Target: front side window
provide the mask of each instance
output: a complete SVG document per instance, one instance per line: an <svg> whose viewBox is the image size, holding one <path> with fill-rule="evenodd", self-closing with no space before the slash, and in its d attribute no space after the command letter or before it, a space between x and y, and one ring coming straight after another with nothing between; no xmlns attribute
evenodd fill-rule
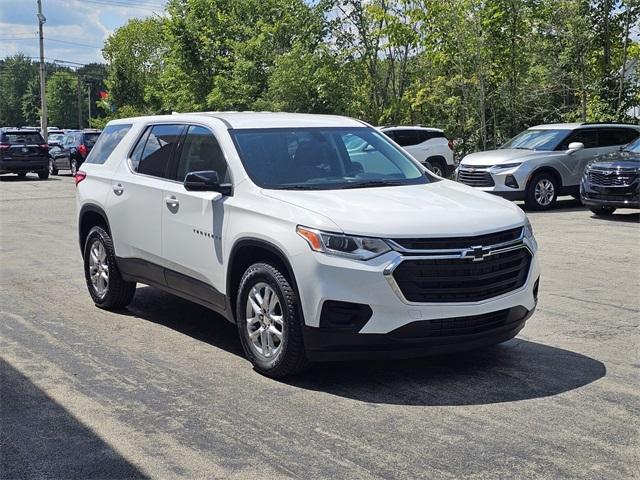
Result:
<svg viewBox="0 0 640 480"><path fill-rule="evenodd" d="M575 142L579 142L584 144L584 148L594 148L598 147L598 133L597 129L593 128L588 129L576 130L560 145L559 150L565 150L569 148L569 144Z"/></svg>
<svg viewBox="0 0 640 480"><path fill-rule="evenodd" d="M424 172L400 150L389 142L386 136L370 128L358 127L354 128L294 128L272 129L244 129L230 131L233 137L246 170L253 182L264 188L283 189L337 189L422 184L430 182Z"/></svg>
<svg viewBox="0 0 640 480"><path fill-rule="evenodd" d="M134 168L138 173L152 176L161 177L165 176L167 167L182 133L183 129L183 125L154 125L149 131L141 154L139 160Z"/></svg>
<svg viewBox="0 0 640 480"><path fill-rule="evenodd" d="M560 143L567 138L571 130L557 129L528 129L518 135L510 140L501 147L503 149L515 149L532 150L549 151L556 150Z"/></svg>
<svg viewBox="0 0 640 480"><path fill-rule="evenodd" d="M222 151L215 137L212 132L205 128L200 126L189 126L181 151L174 180L183 181L187 173L198 171L217 171L220 182L227 182L227 164Z"/></svg>
<svg viewBox="0 0 640 480"><path fill-rule="evenodd" d="M109 156L118 145L131 128L132 124L120 124L116 125L110 125L106 127L96 142L93 148L89 154L85 162L87 163L100 164L104 164Z"/></svg>

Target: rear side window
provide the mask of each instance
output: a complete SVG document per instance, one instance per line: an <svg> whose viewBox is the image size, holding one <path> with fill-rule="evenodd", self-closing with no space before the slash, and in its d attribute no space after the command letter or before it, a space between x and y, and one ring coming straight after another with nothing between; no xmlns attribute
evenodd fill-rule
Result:
<svg viewBox="0 0 640 480"><path fill-rule="evenodd" d="M183 181L187 173L198 171L216 171L221 182L228 182L227 173L227 165L222 151L213 133L201 126L190 126L187 132L178 163L176 175L174 176L175 180Z"/></svg>
<svg viewBox="0 0 640 480"><path fill-rule="evenodd" d="M409 146L416 145L423 142L422 135L420 130L396 130L394 136L395 141L401 146Z"/></svg>
<svg viewBox="0 0 640 480"><path fill-rule="evenodd" d="M84 143L88 148L92 148L96 143L96 142L100 136L100 132L97 132L93 133L85 133L84 136Z"/></svg>
<svg viewBox="0 0 640 480"><path fill-rule="evenodd" d="M36 144L40 145L45 143L41 135L37 132L5 132L3 136L3 142L14 144L23 144L32 145Z"/></svg>
<svg viewBox="0 0 640 480"><path fill-rule="evenodd" d="M164 177L169 163L183 130L183 125L155 125L148 131L139 160L134 168L138 173L158 177ZM132 158L132 167L134 162Z"/></svg>
<svg viewBox="0 0 640 480"><path fill-rule="evenodd" d="M609 128L600 130L599 139L599 144L604 147L611 146L625 145L636 139L640 133L637 130L628 128Z"/></svg>
<svg viewBox="0 0 640 480"><path fill-rule="evenodd" d="M131 128L131 124L108 125L94 143L95 143L86 160L86 163L100 164L104 164L112 152L118 145Z"/></svg>

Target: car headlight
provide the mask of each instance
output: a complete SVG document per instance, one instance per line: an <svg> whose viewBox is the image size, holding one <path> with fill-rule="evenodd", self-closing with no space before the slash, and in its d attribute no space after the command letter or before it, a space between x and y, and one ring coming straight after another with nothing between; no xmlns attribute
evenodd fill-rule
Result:
<svg viewBox="0 0 640 480"><path fill-rule="evenodd" d="M392 250L387 243L380 239L337 234L325 232L300 226L297 226L296 232L307 241L313 251L360 260L369 260Z"/></svg>
<svg viewBox="0 0 640 480"><path fill-rule="evenodd" d="M524 238L528 239L533 246L536 251L538 247L537 242L535 238L532 226L528 218L527 218L525 224L523 228L523 234Z"/></svg>
<svg viewBox="0 0 640 480"><path fill-rule="evenodd" d="M515 163L511 163L495 165L490 169L494 170L501 170L513 168L520 166L523 162L517 162Z"/></svg>

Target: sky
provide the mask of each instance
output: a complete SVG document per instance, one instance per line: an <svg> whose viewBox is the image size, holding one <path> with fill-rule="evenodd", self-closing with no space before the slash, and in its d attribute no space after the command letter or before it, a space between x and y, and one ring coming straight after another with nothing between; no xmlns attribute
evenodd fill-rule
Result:
<svg viewBox="0 0 640 480"><path fill-rule="evenodd" d="M84 64L94 62L104 62L101 52L102 45L109 34L132 18L142 18L153 15L163 15L163 6L167 0L42 0L44 14L47 20L44 26L45 56L49 61L60 60ZM38 37L37 0L0 0L0 59L20 52L28 56L39 57Z"/></svg>

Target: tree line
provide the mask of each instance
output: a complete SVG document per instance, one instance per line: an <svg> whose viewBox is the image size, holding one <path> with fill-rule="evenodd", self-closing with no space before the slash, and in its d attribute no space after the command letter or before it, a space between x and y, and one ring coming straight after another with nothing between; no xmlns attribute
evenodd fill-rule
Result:
<svg viewBox="0 0 640 480"><path fill-rule="evenodd" d="M563 121L634 121L629 111L640 104L640 47L637 36L640 7L639 0L367 0L169 0L165 16L131 20L108 37L102 53L107 62L104 85L110 96L101 100L102 118L95 121L98 126L114 117L177 111L234 110L264 110L345 114L376 124L421 124L443 128L449 137L458 139L458 154L494 147L530 125ZM6 69L0 63L0 124L6 120L2 76ZM23 110L34 104L32 93L21 99Z"/></svg>

